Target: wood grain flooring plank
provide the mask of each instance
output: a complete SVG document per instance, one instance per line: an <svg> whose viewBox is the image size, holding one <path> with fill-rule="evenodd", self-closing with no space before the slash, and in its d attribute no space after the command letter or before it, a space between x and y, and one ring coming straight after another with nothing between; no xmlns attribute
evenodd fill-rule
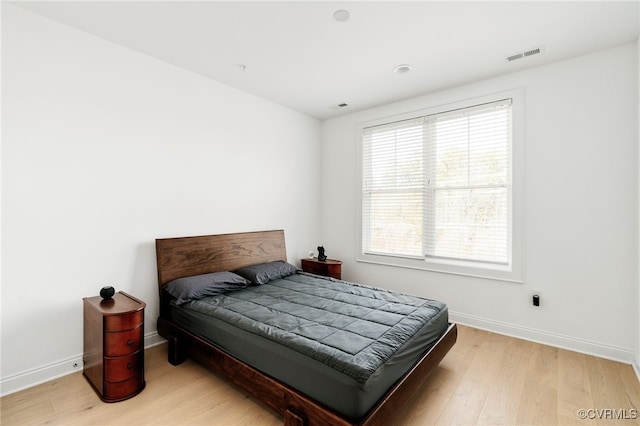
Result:
<svg viewBox="0 0 640 426"><path fill-rule="evenodd" d="M526 369L525 390L521 396L517 424L528 425L551 425L558 424L557 411L558 402L557 393L557 348L542 345L533 345Z"/></svg>
<svg viewBox="0 0 640 426"><path fill-rule="evenodd" d="M495 349L504 351L505 357L492 383L482 411L478 420L479 424L504 425L514 425L517 421L522 394L525 390L526 376L527 371L521 366L528 363L533 344L519 339L503 339L503 347Z"/></svg>

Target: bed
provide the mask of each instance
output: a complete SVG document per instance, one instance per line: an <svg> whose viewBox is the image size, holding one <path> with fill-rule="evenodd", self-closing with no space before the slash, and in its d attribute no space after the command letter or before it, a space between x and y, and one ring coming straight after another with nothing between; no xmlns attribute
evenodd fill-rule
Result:
<svg viewBox="0 0 640 426"><path fill-rule="evenodd" d="M160 310L157 332L168 340L168 361L177 366L189 357L220 374L283 416L285 425L379 425L392 423L394 417L411 403L412 397L456 341L457 331L455 324L448 323L446 304L292 270L293 266L287 263L284 230L156 239L156 246ZM194 295L183 296L181 284L211 275L227 277L228 271L237 272L247 280L219 294Z"/></svg>

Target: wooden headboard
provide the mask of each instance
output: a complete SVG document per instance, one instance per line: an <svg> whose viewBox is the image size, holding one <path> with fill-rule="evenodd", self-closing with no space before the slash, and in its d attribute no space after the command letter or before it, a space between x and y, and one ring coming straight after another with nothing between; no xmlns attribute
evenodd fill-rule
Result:
<svg viewBox="0 0 640 426"><path fill-rule="evenodd" d="M244 266L278 260L287 260L284 234L283 230L266 231L173 238L156 239L156 252L159 290L161 295L163 285L177 278L221 271L231 271Z"/></svg>

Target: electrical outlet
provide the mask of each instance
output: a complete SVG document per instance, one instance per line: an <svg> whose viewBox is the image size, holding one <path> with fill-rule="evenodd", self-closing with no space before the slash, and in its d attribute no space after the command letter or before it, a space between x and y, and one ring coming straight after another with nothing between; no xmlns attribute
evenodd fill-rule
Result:
<svg viewBox="0 0 640 426"><path fill-rule="evenodd" d="M539 290L532 290L531 298L532 302L532 305L536 307L539 307L541 302L541 298L542 292Z"/></svg>

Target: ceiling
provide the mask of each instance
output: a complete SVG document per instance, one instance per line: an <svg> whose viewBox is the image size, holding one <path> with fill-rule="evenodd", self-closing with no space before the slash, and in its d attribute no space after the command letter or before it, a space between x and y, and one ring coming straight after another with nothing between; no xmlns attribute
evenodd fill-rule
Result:
<svg viewBox="0 0 640 426"><path fill-rule="evenodd" d="M286 1L282 2L262 1L174 1L30 2L11 2L36 13L198 74L320 119L327 118L431 92L632 42L639 38L639 1L561 1L547 2L497 1L444 2L422 1L396 2L364 1ZM543 53L510 62L505 61L506 56L543 46ZM350 20L338 23L333 17L334 11L349 10ZM393 73L398 64L411 64L412 72Z"/></svg>

